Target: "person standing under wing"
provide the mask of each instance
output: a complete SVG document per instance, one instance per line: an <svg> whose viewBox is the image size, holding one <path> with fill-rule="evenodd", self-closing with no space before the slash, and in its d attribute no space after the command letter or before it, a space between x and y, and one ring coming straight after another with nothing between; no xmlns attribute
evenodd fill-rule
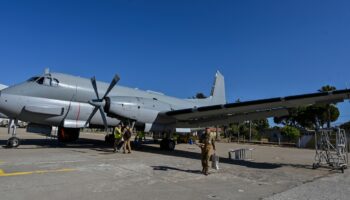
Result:
<svg viewBox="0 0 350 200"><path fill-rule="evenodd" d="M119 145L121 144L122 140L122 128L120 124L116 127L115 126L114 135L114 144L113 146L114 152L118 151L118 153L120 149Z"/></svg>

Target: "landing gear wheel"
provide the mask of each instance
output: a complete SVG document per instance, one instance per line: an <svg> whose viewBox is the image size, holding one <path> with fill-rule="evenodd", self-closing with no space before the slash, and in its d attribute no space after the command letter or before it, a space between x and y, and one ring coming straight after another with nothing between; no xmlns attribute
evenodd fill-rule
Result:
<svg viewBox="0 0 350 200"><path fill-rule="evenodd" d="M173 151L175 150L175 142L172 140L170 140L168 144L168 150Z"/></svg>
<svg viewBox="0 0 350 200"><path fill-rule="evenodd" d="M321 166L317 163L314 163L312 167L313 169L317 169Z"/></svg>
<svg viewBox="0 0 350 200"><path fill-rule="evenodd" d="M15 137L12 137L8 139L7 143L7 147L12 148L16 148L20 145L20 141L19 138Z"/></svg>
<svg viewBox="0 0 350 200"><path fill-rule="evenodd" d="M341 172L344 173L344 172L347 167L346 166L342 166L341 168Z"/></svg>
<svg viewBox="0 0 350 200"><path fill-rule="evenodd" d="M113 146L115 141L115 138L113 134L107 134L105 137L105 143L110 146Z"/></svg>
<svg viewBox="0 0 350 200"><path fill-rule="evenodd" d="M175 150L175 146L176 146L174 141L169 139L163 139L160 144L160 148L163 150L175 151L173 150Z"/></svg>

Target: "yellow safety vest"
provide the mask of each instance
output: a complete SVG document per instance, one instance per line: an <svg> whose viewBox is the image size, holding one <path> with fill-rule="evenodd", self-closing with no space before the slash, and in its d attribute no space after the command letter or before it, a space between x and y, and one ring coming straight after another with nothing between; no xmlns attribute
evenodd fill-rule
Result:
<svg viewBox="0 0 350 200"><path fill-rule="evenodd" d="M121 129L117 128L116 127L114 133L115 139L119 139L122 138L122 133Z"/></svg>

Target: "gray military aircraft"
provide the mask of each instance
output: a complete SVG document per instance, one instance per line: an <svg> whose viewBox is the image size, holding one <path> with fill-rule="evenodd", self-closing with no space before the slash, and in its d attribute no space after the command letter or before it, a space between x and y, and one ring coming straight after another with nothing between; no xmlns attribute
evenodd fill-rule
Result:
<svg viewBox="0 0 350 200"><path fill-rule="evenodd" d="M1 90L7 87L6 85L0 84L0 90Z"/></svg>
<svg viewBox="0 0 350 200"><path fill-rule="evenodd" d="M137 128L147 132L165 132L170 133L178 128L196 128L230 124L230 123L256 119L287 115L290 108L306 105L321 103L338 103L350 98L350 90L339 90L331 92L324 92L243 102L231 103L226 103L224 77L218 72L212 89L211 96L205 99L181 99L168 96L161 93L150 91L144 91L115 85L119 82L119 76L115 76L110 84L99 82L94 78L89 79L58 73L51 73L47 70L43 75L35 76L20 84L3 89L0 94L0 112L6 114L15 124L18 120L31 122L27 129L33 132L39 132L47 127L58 126L58 141L63 142L72 142L79 138L80 129L86 127L113 127L120 123L133 123ZM13 128L8 144L9 148L19 146L19 140L16 136L15 128ZM170 139L164 139L167 149L175 149L175 143Z"/></svg>
<svg viewBox="0 0 350 200"><path fill-rule="evenodd" d="M5 88L7 88L7 86L2 84L0 84L0 91L4 89ZM7 116L3 115L5 114L0 113L0 119L3 118L7 118Z"/></svg>

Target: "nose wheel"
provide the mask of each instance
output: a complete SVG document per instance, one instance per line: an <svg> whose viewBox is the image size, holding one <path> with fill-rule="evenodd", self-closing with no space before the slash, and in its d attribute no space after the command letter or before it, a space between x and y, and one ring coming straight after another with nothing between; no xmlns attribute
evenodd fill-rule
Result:
<svg viewBox="0 0 350 200"><path fill-rule="evenodd" d="M12 148L16 148L20 145L20 141L19 138L15 137L12 137L8 139L7 143L7 147Z"/></svg>
<svg viewBox="0 0 350 200"><path fill-rule="evenodd" d="M10 120L8 128L8 133L12 135L8 140L7 143L7 147L10 148L17 148L20 144L20 139L16 137L16 129L18 124L18 120L16 120L10 119Z"/></svg>

